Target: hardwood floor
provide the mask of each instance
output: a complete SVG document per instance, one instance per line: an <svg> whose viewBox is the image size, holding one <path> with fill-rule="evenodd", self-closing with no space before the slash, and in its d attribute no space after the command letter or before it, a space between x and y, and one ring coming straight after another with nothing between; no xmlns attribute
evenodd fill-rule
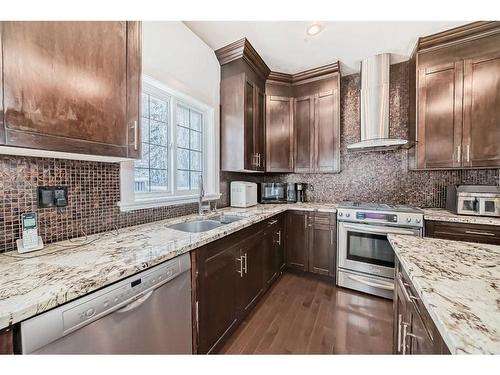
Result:
<svg viewBox="0 0 500 375"><path fill-rule="evenodd" d="M221 349L220 354L390 354L392 350L392 301L341 288L308 276L285 273L268 292L245 321L240 326Z"/></svg>

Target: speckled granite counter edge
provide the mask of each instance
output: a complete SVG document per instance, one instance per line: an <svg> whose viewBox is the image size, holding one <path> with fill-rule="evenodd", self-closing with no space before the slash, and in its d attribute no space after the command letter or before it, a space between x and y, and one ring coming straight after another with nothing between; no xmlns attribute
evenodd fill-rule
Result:
<svg viewBox="0 0 500 375"><path fill-rule="evenodd" d="M10 311L0 311L0 329L2 329L59 306L89 294L101 288L112 284L154 266L201 247L207 244L265 220L275 215L291 210L299 210L336 213L336 207L320 207L322 204L311 204L288 205L269 207L269 211L265 211L269 206L261 205L247 208L251 209L260 208L259 212L247 217L242 220L227 225L221 230L203 235L197 240L185 245L182 245L152 259L127 266L106 274L106 277L86 280L93 286L87 288L71 288L65 291L41 300L33 301L30 306L22 309ZM198 215L190 215L127 228L127 231L153 224L160 224L164 225L193 220ZM218 212L239 210L229 207ZM24 259L15 259L12 263L23 262ZM55 244L50 244L46 248L51 248Z"/></svg>

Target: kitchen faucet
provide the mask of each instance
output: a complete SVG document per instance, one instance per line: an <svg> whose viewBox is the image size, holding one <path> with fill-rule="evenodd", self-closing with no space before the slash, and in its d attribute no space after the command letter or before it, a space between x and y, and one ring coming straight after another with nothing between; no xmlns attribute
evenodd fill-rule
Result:
<svg viewBox="0 0 500 375"><path fill-rule="evenodd" d="M199 180L199 192L198 209L199 215L203 215L206 212L210 212L211 210L211 202L209 201L205 204L203 203L203 199L205 195L205 193L203 185L203 175L200 175Z"/></svg>

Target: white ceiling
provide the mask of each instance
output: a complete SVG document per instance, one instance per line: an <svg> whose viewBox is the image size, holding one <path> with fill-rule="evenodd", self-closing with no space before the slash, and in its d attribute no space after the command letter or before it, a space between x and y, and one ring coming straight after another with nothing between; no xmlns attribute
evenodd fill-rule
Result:
<svg viewBox="0 0 500 375"><path fill-rule="evenodd" d="M407 60L419 36L427 35L467 23L466 22L419 21L403 22L359 21L319 22L323 27L323 31L315 36L308 36L305 29L314 22L300 21L185 21L184 23L206 43L215 50L241 38L246 37L272 70L285 73L295 73L339 60L341 64L341 69L343 76L359 71L359 63L363 58L380 53L392 52L391 63Z"/></svg>

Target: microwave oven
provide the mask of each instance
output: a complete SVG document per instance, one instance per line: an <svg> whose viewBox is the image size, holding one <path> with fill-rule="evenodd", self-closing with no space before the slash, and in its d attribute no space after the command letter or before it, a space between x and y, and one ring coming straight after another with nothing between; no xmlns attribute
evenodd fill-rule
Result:
<svg viewBox="0 0 500 375"><path fill-rule="evenodd" d="M260 188L259 197L259 203L295 203L297 200L297 191L295 183L261 183L259 187Z"/></svg>

